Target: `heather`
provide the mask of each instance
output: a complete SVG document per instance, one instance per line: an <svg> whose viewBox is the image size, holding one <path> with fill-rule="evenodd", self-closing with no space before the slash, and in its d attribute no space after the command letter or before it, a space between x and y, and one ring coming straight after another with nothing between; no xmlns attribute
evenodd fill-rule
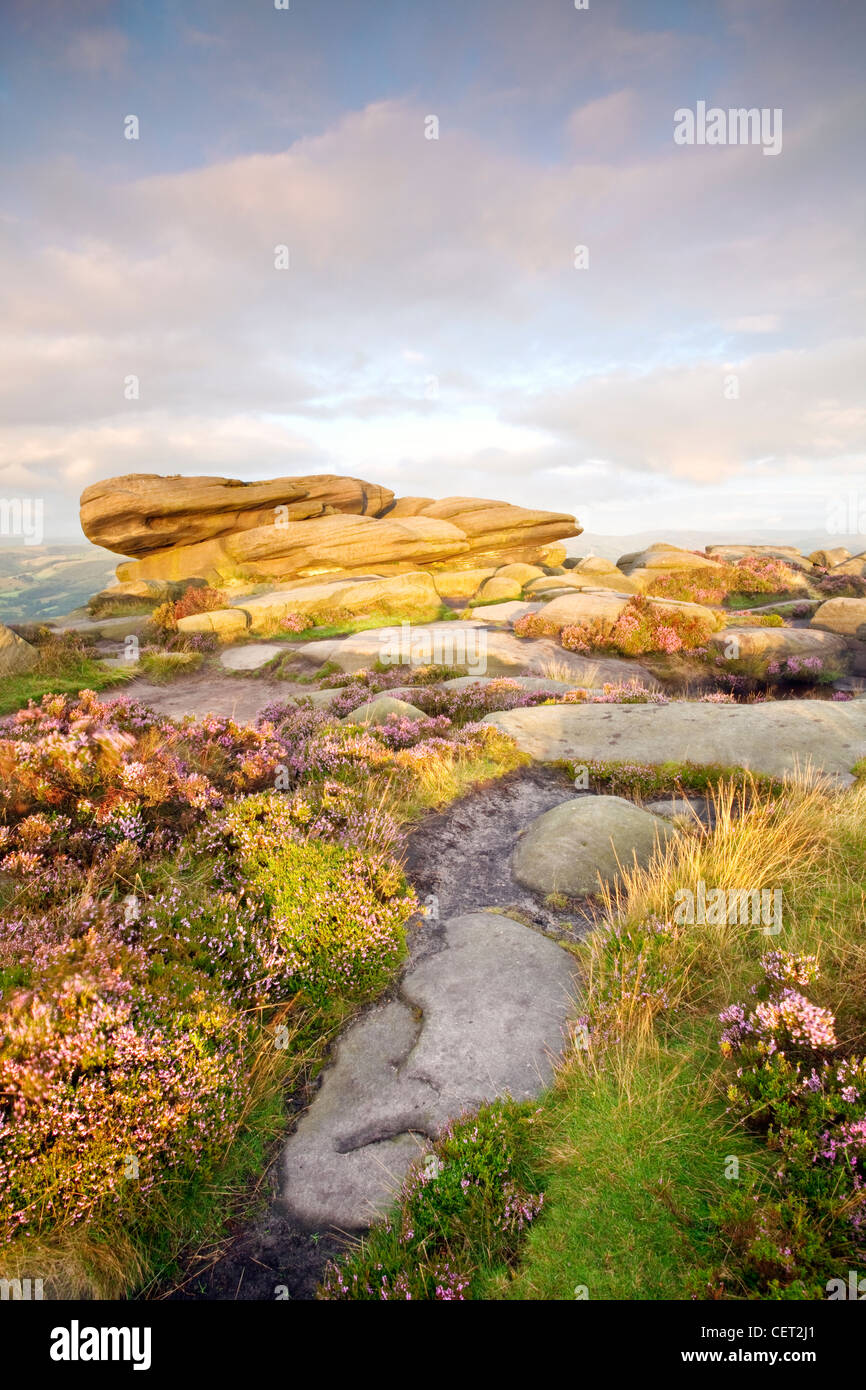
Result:
<svg viewBox="0 0 866 1390"><path fill-rule="evenodd" d="M638 656L648 653L671 654L701 648L716 627L716 622L699 614L651 603L641 594L630 599L616 620L594 619L564 627L559 634L562 647L582 655L601 652L627 656ZM514 629L518 636L536 636L555 635L559 625L544 617L543 611L539 614L528 614L515 622Z"/></svg>
<svg viewBox="0 0 866 1390"><path fill-rule="evenodd" d="M800 586L797 572L780 560L763 556L748 556L735 563L719 565L716 561L705 569L698 568L661 574L650 582L647 593L652 596L708 604L733 603L735 607L738 597L768 594L783 595L797 591Z"/></svg>
<svg viewBox="0 0 866 1390"><path fill-rule="evenodd" d="M331 714L289 701L271 706L253 726L217 716L173 722L127 696L104 700L86 689L76 696L56 694L0 720L0 1001L4 1039L0 1056L0 1209L5 1271L49 1268L59 1291L127 1292L155 1272L154 1259L171 1268L196 1230L218 1229L268 1143L286 1126L285 1097L321 1064L327 1044L352 1011L385 988L403 956L407 921L418 906L400 867L405 820L510 765L506 739L491 729L434 715L370 730L336 724Z"/></svg>

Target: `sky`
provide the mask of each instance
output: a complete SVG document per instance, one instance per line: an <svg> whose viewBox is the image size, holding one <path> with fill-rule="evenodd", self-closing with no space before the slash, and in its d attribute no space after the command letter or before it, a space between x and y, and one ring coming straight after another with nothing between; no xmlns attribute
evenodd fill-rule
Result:
<svg viewBox="0 0 866 1390"><path fill-rule="evenodd" d="M75 534L79 492L95 480L132 472L206 474L251 479L320 472L355 474L409 496L483 496L575 514L587 530L604 534L701 526L719 532L817 528L842 496L865 489L864 176L866 5L854 0L588 0L372 0L173 0L0 0L0 498L43 498L48 542ZM700 104L780 112L781 145L676 143L674 113Z"/></svg>

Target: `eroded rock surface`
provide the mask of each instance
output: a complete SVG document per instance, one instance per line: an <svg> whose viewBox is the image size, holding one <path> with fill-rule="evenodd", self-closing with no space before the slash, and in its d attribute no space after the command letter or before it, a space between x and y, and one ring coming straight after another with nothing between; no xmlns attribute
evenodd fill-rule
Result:
<svg viewBox="0 0 866 1390"><path fill-rule="evenodd" d="M293 1219L309 1227L358 1230L386 1211L411 1162L449 1119L498 1097L532 1098L551 1080L554 1058L562 1052L575 991L573 958L555 942L503 915L482 910L446 921L436 951L409 968L403 978L399 998L373 1009L343 1034L316 1097L284 1148L282 1201Z"/></svg>

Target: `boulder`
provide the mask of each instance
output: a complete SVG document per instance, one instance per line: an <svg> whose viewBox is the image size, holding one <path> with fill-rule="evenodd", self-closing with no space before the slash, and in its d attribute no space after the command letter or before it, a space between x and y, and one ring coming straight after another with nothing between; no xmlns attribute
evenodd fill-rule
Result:
<svg viewBox="0 0 866 1390"><path fill-rule="evenodd" d="M833 567L831 572L833 576L844 575L851 575L859 577L866 577L866 551L850 558Z"/></svg>
<svg viewBox="0 0 866 1390"><path fill-rule="evenodd" d="M242 607L218 609L190 615L179 619L177 625L179 631L186 633L214 633L225 639L231 639L250 630L250 616Z"/></svg>
<svg viewBox="0 0 866 1390"><path fill-rule="evenodd" d="M722 655L729 655L734 643L737 656L728 656L733 660L756 658L764 665L794 657L816 657L834 662L843 659L847 650L845 639L831 632L817 631L811 628L737 626L733 625L713 634L709 639L709 646Z"/></svg>
<svg viewBox="0 0 866 1390"><path fill-rule="evenodd" d="M811 619L811 627L838 634L863 638L866 634L866 598L839 597L831 599L820 605Z"/></svg>
<svg viewBox="0 0 866 1390"><path fill-rule="evenodd" d="M498 575L484 581L478 594L478 600L485 601L505 602L520 599L522 591L522 585L517 579Z"/></svg>
<svg viewBox="0 0 866 1390"><path fill-rule="evenodd" d="M777 559L796 568L808 568L810 563L797 548L783 545L747 545L720 544L706 547L707 553L715 559L724 563L733 564L746 557L757 557Z"/></svg>
<svg viewBox="0 0 866 1390"><path fill-rule="evenodd" d="M629 598L611 590L596 590L565 594L550 601L541 608L539 616L544 620L554 622L559 630L568 626L597 621L613 623L627 607ZM717 619L714 611L702 605L683 601L663 599L649 599L652 607L662 612L676 611L700 619L709 631L716 625Z"/></svg>
<svg viewBox="0 0 866 1390"><path fill-rule="evenodd" d="M523 563L516 563L503 566L496 570L496 577L514 579L518 581L521 588L533 579L544 577L544 571L541 567Z"/></svg>
<svg viewBox="0 0 866 1390"><path fill-rule="evenodd" d="M550 576L544 575L528 582L524 587L524 591L527 596L532 596L538 593L545 593L563 590L570 592L578 591L585 587L597 587L597 581L592 584L588 582L584 583L573 577L573 571L561 576Z"/></svg>
<svg viewBox="0 0 866 1390"><path fill-rule="evenodd" d="M811 553L808 558L810 563L821 568L831 569L851 558L851 552L842 546L829 549L820 549Z"/></svg>
<svg viewBox="0 0 866 1390"><path fill-rule="evenodd" d="M353 478L328 475L280 478L256 483L210 476L191 477L133 474L105 479L85 489L81 497L81 525L86 536L94 543L126 556L141 556L170 547L193 544L250 529L267 527L337 513L376 515L394 499L391 490Z"/></svg>
<svg viewBox="0 0 866 1390"><path fill-rule="evenodd" d="M533 821L517 842L512 858L513 875L522 885L541 895L560 893L573 897L597 893L602 883L609 883L625 868L648 863L654 851L674 832L667 822L622 797L590 795L571 799L549 810Z"/></svg>
<svg viewBox="0 0 866 1390"><path fill-rule="evenodd" d="M433 572L433 581L438 594L445 599L468 599L475 595L482 584L496 572L492 567L478 569L452 570Z"/></svg>
<svg viewBox="0 0 866 1390"><path fill-rule="evenodd" d="M602 587L628 593L639 592L639 587L632 577L626 575L610 561L601 557L591 556L584 559L571 569L571 578L578 581L582 584L586 582Z"/></svg>
<svg viewBox="0 0 866 1390"><path fill-rule="evenodd" d="M628 599L611 592L609 594L589 593L567 594L552 600L542 607L539 614L541 619L555 624L558 631L568 626L597 621L614 622L627 606Z"/></svg>
<svg viewBox="0 0 866 1390"><path fill-rule="evenodd" d="M656 543L642 551L628 554L618 558L616 568L630 577L635 570L674 571L718 568L720 556L714 560L685 549L664 543Z"/></svg>
<svg viewBox="0 0 866 1390"><path fill-rule="evenodd" d="M247 671L260 669L276 656L286 651L285 645L260 642L230 647L221 654L220 663L229 670Z"/></svg>
<svg viewBox="0 0 866 1390"><path fill-rule="evenodd" d="M506 732L528 756L543 762L569 760L582 765L597 760L657 765L668 761L745 768L779 778L799 772L825 775L850 782L851 767L866 755L866 701L835 702L822 700L790 700L750 704L717 704L681 701L663 705L564 704L511 710L485 716L484 721Z"/></svg>
<svg viewBox="0 0 866 1390"><path fill-rule="evenodd" d="M329 574L352 574L373 568L385 575L420 569L497 569L509 564L558 564L565 554L561 539L581 533L573 516L477 498L394 498L389 489L353 478L319 475L248 483L219 477L190 477L132 474L95 483L81 495L81 525L93 542L132 558L117 567L121 583L202 578L212 583L233 577L303 579Z"/></svg>
<svg viewBox="0 0 866 1390"><path fill-rule="evenodd" d="M567 557L567 553L565 547L559 544L548 544L541 549L540 558L546 567L563 567ZM577 532L573 532L570 534L577 534Z"/></svg>
<svg viewBox="0 0 866 1390"><path fill-rule="evenodd" d="M362 724L378 726L393 720L403 718L414 720L425 718L424 712L414 705L402 699L382 694L361 704L340 721L343 724Z"/></svg>
<svg viewBox="0 0 866 1390"><path fill-rule="evenodd" d="M0 677L24 674L33 669L38 660L38 650L0 622Z"/></svg>

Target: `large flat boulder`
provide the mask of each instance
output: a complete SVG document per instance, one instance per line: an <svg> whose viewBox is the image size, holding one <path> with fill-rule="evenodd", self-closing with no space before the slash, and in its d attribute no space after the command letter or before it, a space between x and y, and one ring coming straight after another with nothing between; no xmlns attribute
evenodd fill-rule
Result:
<svg viewBox="0 0 866 1390"><path fill-rule="evenodd" d="M534 1098L552 1078L554 1060L562 1051L576 986L573 960L558 944L498 912L473 912L444 923L442 948L408 970L401 983L400 998L371 1010L343 1034L316 1097L285 1146L282 1162L282 1201L293 1219L308 1227L359 1230L387 1211L409 1166L450 1118L500 1097Z"/></svg>
<svg viewBox="0 0 866 1390"><path fill-rule="evenodd" d="M486 716L484 720L511 736L522 750L539 761L570 760L581 764L596 760L656 765L668 761L746 768L780 778L810 766L816 772L848 780L853 765L866 754L866 701L785 700L773 703L729 704L674 702L667 705L561 705L512 710Z"/></svg>
<svg viewBox="0 0 866 1390"><path fill-rule="evenodd" d="M81 495L81 524L86 536L94 543L125 556L139 556L179 545L184 546L250 529L319 516L333 512L375 515L390 503L394 495L389 489L353 478L330 475L286 477L256 483L211 476L190 477L132 474L105 479L87 488Z"/></svg>
<svg viewBox="0 0 866 1390"><path fill-rule="evenodd" d="M568 800L537 817L522 834L513 850L512 863L514 876L522 885L541 895L560 893L574 897L598 893L602 884L611 882L625 868L647 865L654 851L674 832L668 822L621 797L589 795Z"/></svg>
<svg viewBox="0 0 866 1390"><path fill-rule="evenodd" d="M132 474L95 483L81 495L81 524L89 539L130 558L117 568L122 583L203 578L213 583L234 577L312 579L331 574L352 574L373 568L385 575L421 569L497 569L508 564L556 564L565 552L558 542L581 531L573 516L479 498L395 499L391 490L353 478L321 475L248 483L226 478Z"/></svg>

